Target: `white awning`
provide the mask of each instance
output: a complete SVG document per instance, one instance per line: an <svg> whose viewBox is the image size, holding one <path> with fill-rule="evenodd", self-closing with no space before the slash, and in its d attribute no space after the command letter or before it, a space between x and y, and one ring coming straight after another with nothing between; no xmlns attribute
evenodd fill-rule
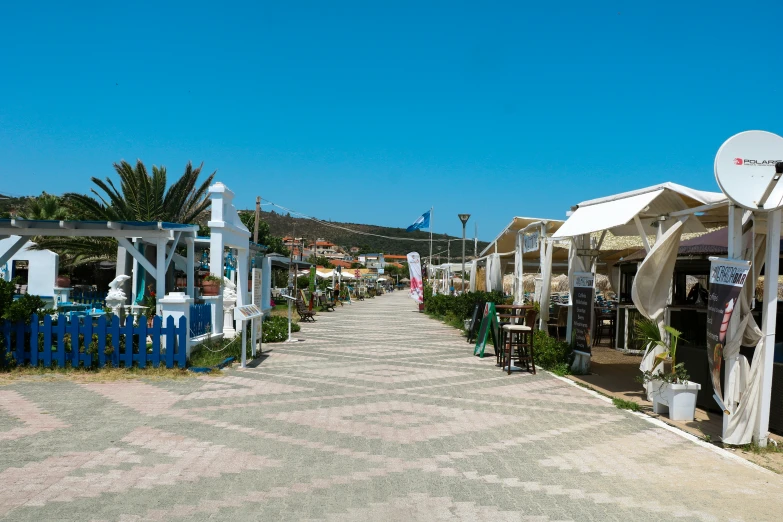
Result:
<svg viewBox="0 0 783 522"><path fill-rule="evenodd" d="M659 216L664 216L670 213L700 206L725 201L726 197L720 193L700 191L672 183L666 183L655 186L580 203L566 222L552 237L557 238L567 238L609 229L615 236L638 236L639 232L634 220L634 216L639 216L646 234L653 234L656 229L652 226ZM685 232L703 232L707 230L697 218L693 217L685 222Z"/></svg>

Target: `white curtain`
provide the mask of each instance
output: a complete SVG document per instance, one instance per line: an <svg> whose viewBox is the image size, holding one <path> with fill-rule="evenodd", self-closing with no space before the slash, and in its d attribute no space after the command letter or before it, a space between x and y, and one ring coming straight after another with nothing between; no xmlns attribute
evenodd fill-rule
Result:
<svg viewBox="0 0 783 522"><path fill-rule="evenodd" d="M521 234L517 233L516 238L516 245L514 261L515 261L514 272L514 304L522 304L524 300L523 273L523 252L522 243L523 243Z"/></svg>
<svg viewBox="0 0 783 522"><path fill-rule="evenodd" d="M501 261L499 254L490 254L487 260L486 278L487 290L489 292L497 290L503 291Z"/></svg>
<svg viewBox="0 0 783 522"><path fill-rule="evenodd" d="M544 324L549 320L549 304L551 292L552 260L554 246L554 242L548 238L544 238L542 245L543 251L541 271L542 269L542 290L540 299L540 318Z"/></svg>
<svg viewBox="0 0 783 522"><path fill-rule="evenodd" d="M475 293L476 289L477 267L478 263L476 259L471 263L470 270L470 291Z"/></svg>
<svg viewBox="0 0 783 522"><path fill-rule="evenodd" d="M751 313L751 306L756 284L762 268L766 243L766 235L759 235L754 238L752 228L743 237L743 259L755 261L751 268L752 276L747 279L739 300L740 306L740 322L737 329L727 341L724 350L724 358L728 367L729 360L736 363L737 367L730 377L725 393L724 402L730 411L723 439L724 443L737 445L750 443L758 414L758 407L765 349L763 333L756 323ZM746 358L739 353L741 345L756 346L750 367ZM772 284L770 280L765 280L765 284Z"/></svg>
<svg viewBox="0 0 783 522"><path fill-rule="evenodd" d="M664 334L663 325L670 287L684 225L686 218L672 225L656 243L639 266L632 288L632 299L635 306L643 316L656 322L663 338ZM641 361L640 371L655 371L661 364L655 365L655 357L666 350L660 346L655 346L650 348ZM647 388L648 400L653 389L648 383ZM633 328L632 324L627 328Z"/></svg>

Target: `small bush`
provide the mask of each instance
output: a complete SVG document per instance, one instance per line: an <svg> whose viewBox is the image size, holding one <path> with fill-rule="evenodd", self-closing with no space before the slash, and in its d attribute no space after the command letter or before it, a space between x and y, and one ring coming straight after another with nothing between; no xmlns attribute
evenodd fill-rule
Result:
<svg viewBox="0 0 783 522"><path fill-rule="evenodd" d="M534 351L536 364L543 368L559 375L566 375L570 373L570 367L573 362L574 357L572 348L568 343L560 341L550 336L543 330L536 330L534 337Z"/></svg>
<svg viewBox="0 0 783 522"><path fill-rule="evenodd" d="M262 330L262 342L278 342L285 341L288 337L288 323L287 318L279 316L269 316L264 320ZM292 332L298 332L301 328L299 324L293 321L292 326Z"/></svg>

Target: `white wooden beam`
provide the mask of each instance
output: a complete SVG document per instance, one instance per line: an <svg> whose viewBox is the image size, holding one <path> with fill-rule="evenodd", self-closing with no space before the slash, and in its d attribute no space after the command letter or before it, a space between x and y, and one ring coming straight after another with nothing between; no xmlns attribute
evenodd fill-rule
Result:
<svg viewBox="0 0 783 522"><path fill-rule="evenodd" d="M120 245L124 247L132 256L151 276L157 280L157 271L153 265L147 260L145 256L140 253L130 241L126 238L117 238Z"/></svg>
<svg viewBox="0 0 783 522"><path fill-rule="evenodd" d="M642 240L646 253L649 253L651 249L648 240L647 236L640 219L638 215L634 215L634 221L637 227L637 229Z"/></svg>
<svg viewBox="0 0 783 522"><path fill-rule="evenodd" d="M9 260L12 257L25 245L28 240L26 236L21 236L4 252L0 256L0 266L4 266Z"/></svg>
<svg viewBox="0 0 783 522"><path fill-rule="evenodd" d="M729 205L729 200L718 202L699 206L669 213L668 215L672 217L678 217L687 215L691 215L696 213L703 212Z"/></svg>
<svg viewBox="0 0 783 522"><path fill-rule="evenodd" d="M181 232L174 232L174 238L173 243L170 247L170 250L165 260L165 267L164 271L167 270L170 264L181 236Z"/></svg>

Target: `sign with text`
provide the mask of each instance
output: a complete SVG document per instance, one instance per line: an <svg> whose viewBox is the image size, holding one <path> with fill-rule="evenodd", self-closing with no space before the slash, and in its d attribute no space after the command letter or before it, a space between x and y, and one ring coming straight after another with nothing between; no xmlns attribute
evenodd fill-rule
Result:
<svg viewBox="0 0 783 522"><path fill-rule="evenodd" d="M729 322L739 299L742 288L748 276L750 268L750 261L710 257L711 265L709 283L709 294L707 312L707 353L715 400L723 410L729 413L724 405L720 377L723 354Z"/></svg>
<svg viewBox="0 0 783 522"><path fill-rule="evenodd" d="M252 268L252 303L257 306L263 309L264 307L262 301L262 270L257 268Z"/></svg>
<svg viewBox="0 0 783 522"><path fill-rule="evenodd" d="M523 235L523 253L526 253L539 250L539 232L531 232Z"/></svg>
<svg viewBox="0 0 783 522"><path fill-rule="evenodd" d="M573 303L573 311L572 315L575 346L575 350L587 354L591 354L591 329L593 317L594 289L595 274L587 272L577 272L574 274Z"/></svg>

